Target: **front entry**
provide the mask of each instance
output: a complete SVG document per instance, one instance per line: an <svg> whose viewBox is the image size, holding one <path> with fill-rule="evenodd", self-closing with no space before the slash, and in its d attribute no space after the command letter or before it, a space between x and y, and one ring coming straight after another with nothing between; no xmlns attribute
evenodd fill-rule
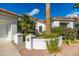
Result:
<svg viewBox="0 0 79 59"><path fill-rule="evenodd" d="M7 24L0 24L0 41L7 41L8 32L8 28Z"/></svg>

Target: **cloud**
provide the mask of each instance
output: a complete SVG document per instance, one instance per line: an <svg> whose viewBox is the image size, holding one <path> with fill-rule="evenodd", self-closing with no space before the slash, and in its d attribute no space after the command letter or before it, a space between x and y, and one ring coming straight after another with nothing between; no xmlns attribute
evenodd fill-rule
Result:
<svg viewBox="0 0 79 59"><path fill-rule="evenodd" d="M77 17L79 13L79 12L76 12L66 15L66 17L72 17L70 18L74 17Z"/></svg>
<svg viewBox="0 0 79 59"><path fill-rule="evenodd" d="M39 13L41 11L38 9L34 9L29 13L27 13L28 15L33 16Z"/></svg>

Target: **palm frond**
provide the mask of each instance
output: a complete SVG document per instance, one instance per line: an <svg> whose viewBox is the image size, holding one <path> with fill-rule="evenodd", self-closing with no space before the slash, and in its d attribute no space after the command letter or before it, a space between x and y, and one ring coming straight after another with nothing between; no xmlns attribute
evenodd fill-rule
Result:
<svg viewBox="0 0 79 59"><path fill-rule="evenodd" d="M73 8L79 8L79 3L74 3Z"/></svg>

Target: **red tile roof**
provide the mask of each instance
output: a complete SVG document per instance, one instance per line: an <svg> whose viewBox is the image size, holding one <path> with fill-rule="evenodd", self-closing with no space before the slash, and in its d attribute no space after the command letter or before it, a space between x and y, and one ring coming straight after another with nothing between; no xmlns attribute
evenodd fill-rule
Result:
<svg viewBox="0 0 79 59"><path fill-rule="evenodd" d="M36 20L40 23L44 23L44 20Z"/></svg>
<svg viewBox="0 0 79 59"><path fill-rule="evenodd" d="M0 8L0 11L7 13L7 14L16 15L16 13L6 10L2 8Z"/></svg>
<svg viewBox="0 0 79 59"><path fill-rule="evenodd" d="M46 21L39 19L36 20L36 18L32 18L32 20L35 20L40 23L44 23Z"/></svg>
<svg viewBox="0 0 79 59"><path fill-rule="evenodd" d="M6 10L2 8L0 8L0 11L3 12L8 13L6 14L16 15L16 13ZM38 19L37 22L42 23L44 23L46 21ZM36 18L32 18L32 20L36 20Z"/></svg>

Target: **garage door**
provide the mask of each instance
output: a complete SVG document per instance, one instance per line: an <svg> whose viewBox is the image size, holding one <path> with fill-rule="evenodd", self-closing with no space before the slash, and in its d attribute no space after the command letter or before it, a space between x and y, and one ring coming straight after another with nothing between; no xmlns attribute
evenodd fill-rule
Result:
<svg viewBox="0 0 79 59"><path fill-rule="evenodd" d="M0 41L6 41L7 40L8 32L8 28L7 24L0 24Z"/></svg>

